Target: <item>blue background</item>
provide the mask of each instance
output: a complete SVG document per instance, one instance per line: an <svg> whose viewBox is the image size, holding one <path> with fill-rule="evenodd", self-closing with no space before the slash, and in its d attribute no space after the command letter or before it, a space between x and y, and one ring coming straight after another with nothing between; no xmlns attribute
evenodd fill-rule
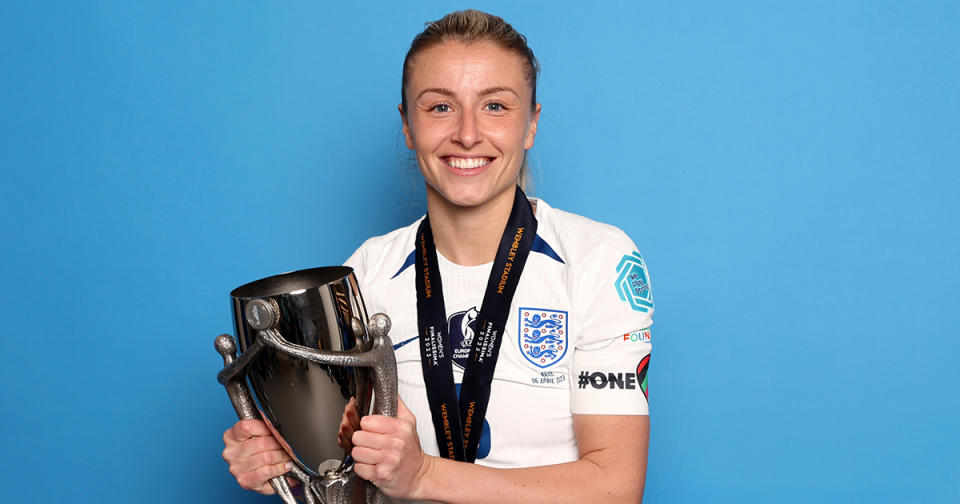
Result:
<svg viewBox="0 0 960 504"><path fill-rule="evenodd" d="M364 238L409 223L424 211L422 184L401 139L397 108L402 57L421 24L456 8L474 6L502 15L528 37L543 67L538 94L544 110L532 159L539 194L554 206L620 226L634 238L650 266L657 305L651 385L653 424L646 502L957 502L960 498L960 400L957 365L960 145L960 8L956 2L814 1L777 5L773 2L636 2L590 6L580 2L364 3L348 8L315 2L11 2L0 6L0 298L1 302L4 502L279 502L238 489L220 457L222 432L235 418L215 375L221 366L212 339L231 328L227 293L240 283L282 271L341 262Z"/></svg>

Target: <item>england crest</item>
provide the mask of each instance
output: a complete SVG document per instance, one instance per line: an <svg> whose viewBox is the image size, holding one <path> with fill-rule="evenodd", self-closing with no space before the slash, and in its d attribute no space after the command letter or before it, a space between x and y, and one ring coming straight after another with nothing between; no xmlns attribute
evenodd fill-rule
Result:
<svg viewBox="0 0 960 504"><path fill-rule="evenodd" d="M568 313L564 311L536 308L528 308L520 307L519 316L518 344L522 354L528 361L541 368L549 367L562 359L567 351L568 343Z"/></svg>

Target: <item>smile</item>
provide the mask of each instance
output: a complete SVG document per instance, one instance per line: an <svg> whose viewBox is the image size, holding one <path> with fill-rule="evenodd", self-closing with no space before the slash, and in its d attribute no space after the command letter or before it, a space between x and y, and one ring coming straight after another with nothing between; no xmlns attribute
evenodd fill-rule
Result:
<svg viewBox="0 0 960 504"><path fill-rule="evenodd" d="M449 157L445 159L446 164L454 168L461 169L473 169L485 166L491 162L492 158L482 157L469 158L455 157Z"/></svg>

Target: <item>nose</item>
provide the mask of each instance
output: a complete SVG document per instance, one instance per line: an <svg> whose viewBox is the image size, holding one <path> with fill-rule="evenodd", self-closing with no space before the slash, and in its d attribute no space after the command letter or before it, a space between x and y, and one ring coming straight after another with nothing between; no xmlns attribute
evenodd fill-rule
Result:
<svg viewBox="0 0 960 504"><path fill-rule="evenodd" d="M460 114L458 127L452 140L467 149L468 149L480 142L480 134L476 123L477 115L468 109L464 109Z"/></svg>

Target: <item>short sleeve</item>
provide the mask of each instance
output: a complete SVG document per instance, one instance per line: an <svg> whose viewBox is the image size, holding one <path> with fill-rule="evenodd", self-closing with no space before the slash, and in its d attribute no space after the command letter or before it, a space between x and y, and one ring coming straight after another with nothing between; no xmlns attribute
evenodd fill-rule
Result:
<svg viewBox="0 0 960 504"><path fill-rule="evenodd" d="M618 233L607 243L598 243L580 280L579 314L582 319L573 354L571 388L571 409L574 414L621 414L648 415L647 376L651 351L651 328L654 306L649 275L646 264L633 242L617 229Z"/></svg>

